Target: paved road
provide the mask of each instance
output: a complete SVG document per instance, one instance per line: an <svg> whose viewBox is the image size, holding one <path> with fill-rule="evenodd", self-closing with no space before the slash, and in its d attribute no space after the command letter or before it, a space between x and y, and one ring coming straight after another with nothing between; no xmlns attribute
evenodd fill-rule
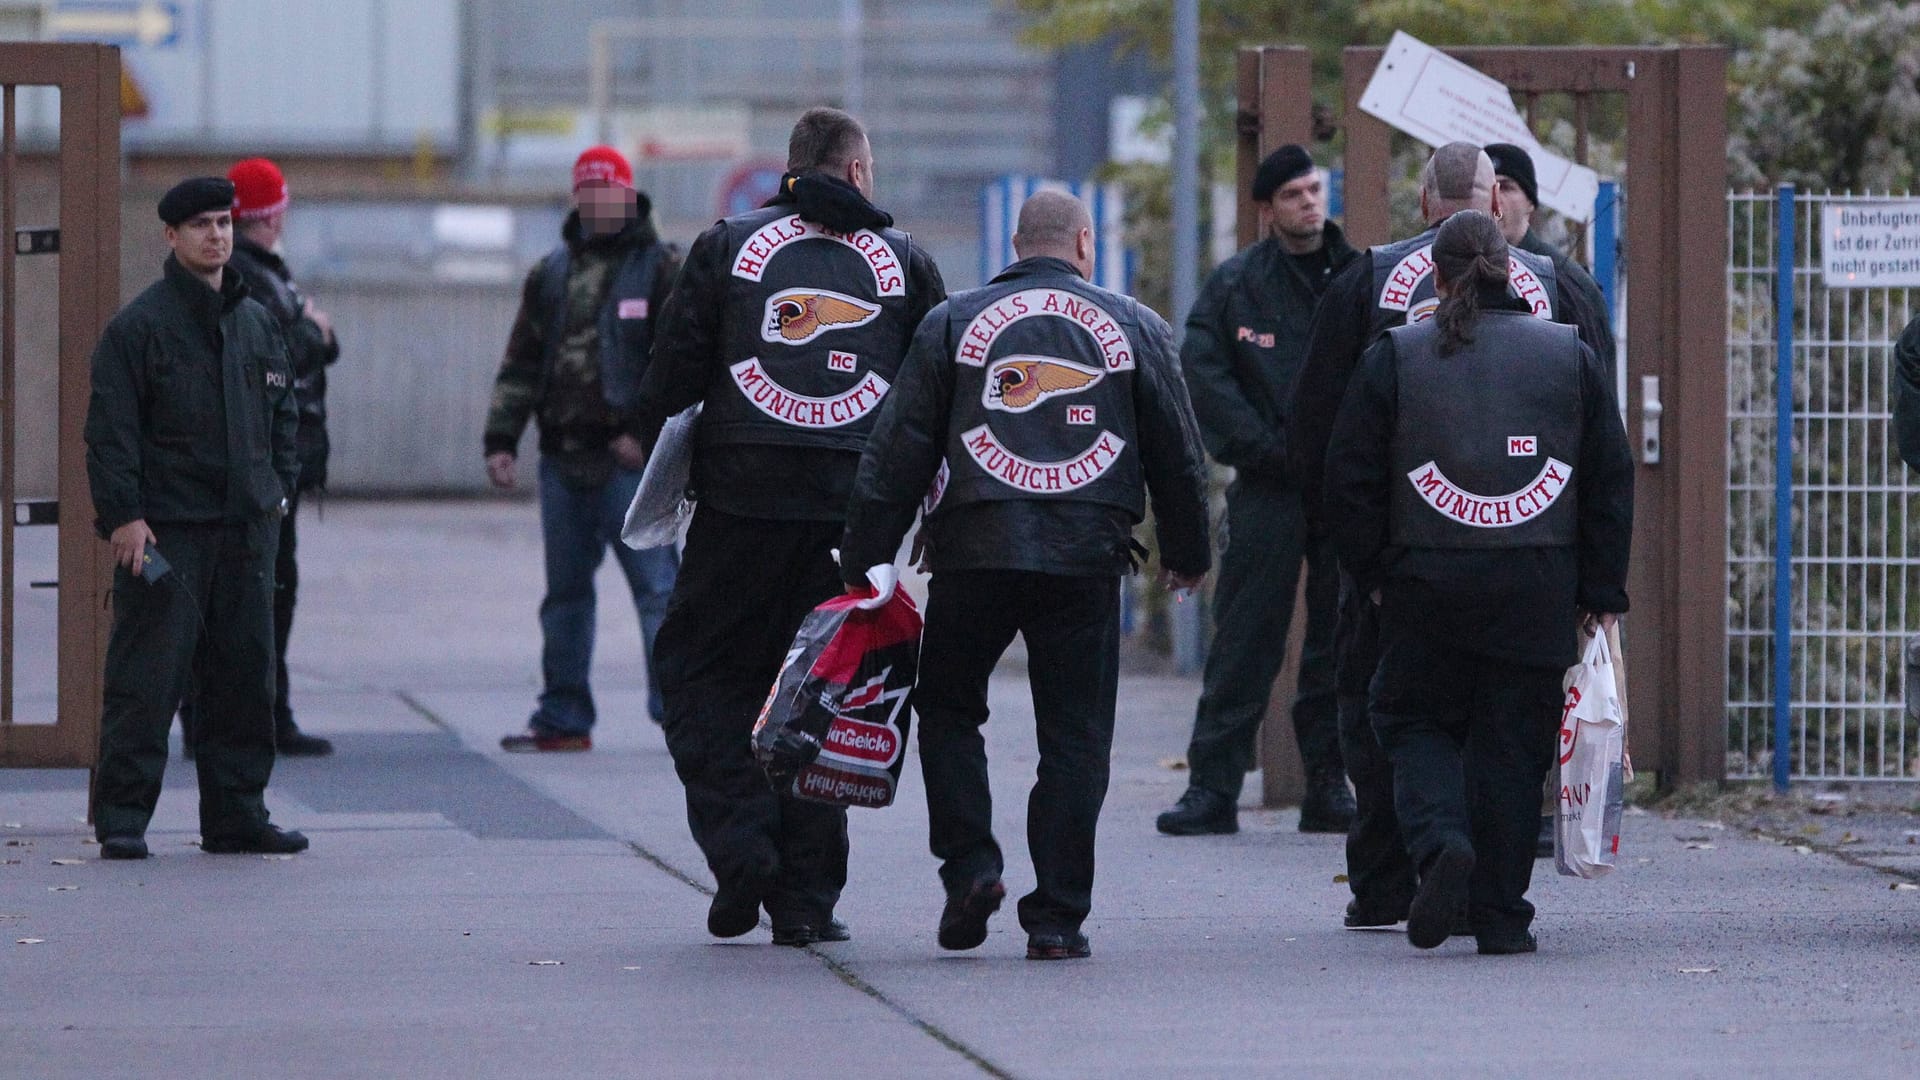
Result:
<svg viewBox="0 0 1920 1080"><path fill-rule="evenodd" d="M1481 959L1466 942L1419 954L1396 935L1342 931L1339 841L1297 834L1290 813L1249 813L1238 837L1173 840L1150 827L1184 779L1159 763L1180 751L1196 687L1178 679L1135 677L1124 688L1088 963L1031 965L1009 907L980 951L944 956L932 941L940 897L925 843L922 795L913 763L896 808L854 814L854 878L841 909L856 939L801 952L705 937L706 872L686 832L677 786L657 731L643 719L644 675L630 606L602 604L601 726L592 755L546 758L500 755L494 741L523 720L535 689L539 538L526 504L336 504L302 527L306 593L293 657L302 723L340 742L336 759L282 762L269 797L277 819L314 837L312 852L289 860L198 853L191 773L176 763L152 835L158 857L143 864L99 864L81 821L83 784L77 773L0 774L0 1072L9 1077L784 1077L1783 1076L1920 1076L1920 892L1892 890L1899 876L1692 820L1629 817L1623 871L1602 883L1539 879L1541 954ZM1031 887L1020 822L1035 759L1024 679L1012 671L995 681L990 745L1012 890Z"/></svg>

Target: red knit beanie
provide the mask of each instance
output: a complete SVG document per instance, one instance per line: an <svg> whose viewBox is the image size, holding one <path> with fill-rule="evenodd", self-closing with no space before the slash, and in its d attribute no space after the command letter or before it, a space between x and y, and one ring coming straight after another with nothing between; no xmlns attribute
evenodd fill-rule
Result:
<svg viewBox="0 0 1920 1080"><path fill-rule="evenodd" d="M285 211L289 205L288 189L281 170L271 160L264 158L251 158L236 163L229 171L228 178L235 186L234 218L238 221L257 221Z"/></svg>
<svg viewBox="0 0 1920 1080"><path fill-rule="evenodd" d="M573 189L577 191L583 185L592 182L600 182L631 189L633 185L633 170L625 156L611 146L598 145L589 148L580 154L573 169Z"/></svg>

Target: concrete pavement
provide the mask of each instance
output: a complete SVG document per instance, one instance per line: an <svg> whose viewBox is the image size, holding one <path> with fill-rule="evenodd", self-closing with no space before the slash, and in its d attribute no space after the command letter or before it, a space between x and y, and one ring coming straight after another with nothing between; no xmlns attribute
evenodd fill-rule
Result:
<svg viewBox="0 0 1920 1080"><path fill-rule="evenodd" d="M942 955L932 937L940 903L915 762L893 809L853 813L854 875L841 909L855 940L801 952L769 947L764 930L731 944L704 935L707 872L686 831L680 794L657 730L647 722L634 616L606 572L595 673L602 719L591 755L503 756L496 739L523 722L537 686L539 539L529 504L336 502L302 524L304 594L292 657L301 723L340 742L334 759L282 761L269 796L278 822L311 835L313 851L288 860L198 853L191 771L175 760L144 864L99 863L83 823L84 778L78 773L0 773L0 1074L25 1077L1011 1076L1015 1077L1356 1076L1920 1076L1920 892L1891 889L1906 878L1696 820L1629 816L1621 872L1599 883L1537 876L1540 955L1481 959L1467 940L1419 954L1397 934L1343 932L1340 841L1297 834L1290 812L1245 813L1238 837L1169 839L1151 826L1185 781L1161 763L1183 749L1195 683L1133 676L1123 688L1111 794L1103 820L1090 962L1029 964L1010 904L979 951ZM1024 678L1012 671L995 680L989 743L1012 894L1032 887L1023 836L1024 798L1036 759Z"/></svg>

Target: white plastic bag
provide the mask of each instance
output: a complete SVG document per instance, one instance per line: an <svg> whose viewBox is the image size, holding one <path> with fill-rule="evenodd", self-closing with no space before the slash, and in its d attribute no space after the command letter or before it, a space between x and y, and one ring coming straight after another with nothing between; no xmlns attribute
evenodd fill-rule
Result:
<svg viewBox="0 0 1920 1080"><path fill-rule="evenodd" d="M631 549L642 550L674 543L692 507L686 496L701 405L695 406L667 420L646 465L642 479L624 520L621 538Z"/></svg>
<svg viewBox="0 0 1920 1080"><path fill-rule="evenodd" d="M1594 635L1581 663L1570 669L1566 680L1566 698L1558 745L1558 793L1555 818L1555 864L1560 874L1591 879L1605 876L1615 868L1624 800L1626 740L1624 710L1616 677L1608 633Z"/></svg>

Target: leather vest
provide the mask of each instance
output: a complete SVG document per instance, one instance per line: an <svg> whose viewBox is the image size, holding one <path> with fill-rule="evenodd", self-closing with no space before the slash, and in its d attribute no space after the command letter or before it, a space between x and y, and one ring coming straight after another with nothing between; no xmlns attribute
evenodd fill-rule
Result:
<svg viewBox="0 0 1920 1080"><path fill-rule="evenodd" d="M651 330L658 313L649 309L665 248L656 241L630 250L613 272L600 315L598 360L603 397L611 408L621 412L632 406L651 348ZM547 256L542 265L541 292L546 320L544 370L551 371L565 336L572 255L570 245L563 244Z"/></svg>
<svg viewBox="0 0 1920 1080"><path fill-rule="evenodd" d="M722 327L723 362L708 393L700 426L699 445L759 444L860 451L914 333L907 292L911 240L907 234L891 228L840 234L798 217L790 207L771 207L725 219L729 269Z"/></svg>
<svg viewBox="0 0 1920 1080"><path fill-rule="evenodd" d="M1373 302L1370 340L1394 326L1429 320L1438 304L1431 251L1439 226L1435 226L1415 237L1371 249ZM1510 292L1528 303L1536 317L1549 320L1555 319L1556 274L1551 260L1510 245Z"/></svg>
<svg viewBox="0 0 1920 1080"><path fill-rule="evenodd" d="M1029 275L953 295L947 303L947 340L955 344L956 379L938 510L979 502L1029 499L1086 501L1119 507L1140 518L1144 509L1144 488L1133 399L1136 343L1140 332L1135 300L1097 288L1071 274Z"/></svg>
<svg viewBox="0 0 1920 1080"><path fill-rule="evenodd" d="M1389 330L1397 364L1397 419L1392 440L1391 542L1404 547L1467 549L1569 546L1577 539L1577 474L1582 431L1581 345L1575 328L1497 310L1480 315L1472 341L1450 355L1440 355L1438 325L1430 320Z"/></svg>

